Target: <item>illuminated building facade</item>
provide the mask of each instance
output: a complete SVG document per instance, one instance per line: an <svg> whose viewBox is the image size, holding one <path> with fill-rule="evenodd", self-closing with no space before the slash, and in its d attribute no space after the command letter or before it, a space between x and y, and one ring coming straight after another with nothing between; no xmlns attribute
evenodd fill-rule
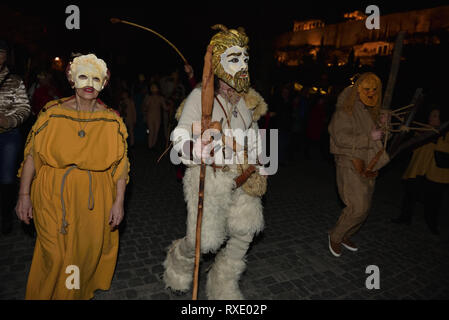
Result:
<svg viewBox="0 0 449 320"><path fill-rule="evenodd" d="M280 35L275 42L275 58L280 64L292 67L301 65L307 59L316 59L320 51L326 66L343 65L347 63L352 53L355 60L359 61L361 65L372 65L376 56L389 56L393 53L395 39L400 30L406 31L404 45L414 44L437 45L441 42L440 35L449 33L449 5L434 8L384 15L380 17L380 29L367 29L366 24L366 16L361 10L344 14L345 22L327 25L322 20L295 21L293 31Z"/></svg>

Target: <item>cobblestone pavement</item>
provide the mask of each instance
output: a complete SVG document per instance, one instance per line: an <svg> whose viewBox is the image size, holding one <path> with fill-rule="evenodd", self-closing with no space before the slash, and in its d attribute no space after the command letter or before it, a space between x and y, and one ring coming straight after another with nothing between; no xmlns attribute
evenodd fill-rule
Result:
<svg viewBox="0 0 449 320"><path fill-rule="evenodd" d="M403 164L397 165L393 164L386 168L378 179L372 210L366 223L354 238L359 247L359 252L344 251L340 258L333 257L328 250L327 231L337 220L342 206L336 191L333 165L322 160L298 160L295 164L280 168L279 173L269 179L269 190L264 200L266 228L254 241L248 253L247 268L240 283L243 292L247 299L269 300L326 299L449 299L449 207L448 203L449 197L445 197L444 210L441 215L441 236L432 236L427 228L419 205L412 225L408 227L391 224L389 220L399 213L402 190L400 180ZM184 236L186 211L182 193L182 185L176 181L174 167L166 158L159 164L155 166L156 152L139 149L131 150L132 180L127 197L127 216L121 236L119 258L110 291L98 291L94 299L190 299L191 293L178 298L166 290L159 276L163 271L162 263L165 257L167 247L175 239ZM11 236L0 236L0 299L23 299L34 246L34 239L24 234L18 221ZM366 269L371 264L380 268L380 290L368 290L364 284L368 276ZM199 299L205 299L205 271L213 261L214 255L208 255L203 258L200 271Z"/></svg>

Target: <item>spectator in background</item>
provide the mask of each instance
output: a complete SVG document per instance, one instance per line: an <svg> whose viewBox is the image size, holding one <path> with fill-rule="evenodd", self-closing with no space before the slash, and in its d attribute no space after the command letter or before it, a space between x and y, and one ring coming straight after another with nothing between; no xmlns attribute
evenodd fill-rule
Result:
<svg viewBox="0 0 449 320"><path fill-rule="evenodd" d="M309 102L307 90L303 89L302 88L301 92L295 95L292 101L292 117L293 121L292 130L292 147L295 154L304 148L305 142L305 137L306 119L308 111L309 106Z"/></svg>
<svg viewBox="0 0 449 320"><path fill-rule="evenodd" d="M176 69L168 77L164 77L161 81L161 92L164 97L168 99L172 99L177 107L182 100L183 100L186 95L186 91L184 86L181 82L179 78L179 73ZM193 75L193 69L192 71L192 77Z"/></svg>
<svg viewBox="0 0 449 320"><path fill-rule="evenodd" d="M279 131L279 163L283 166L287 164L289 156L289 149L291 138L291 133L293 121L292 120L292 104L290 95L290 89L288 84L284 84L280 89L280 93L274 97L272 106L274 106L272 122L272 128L277 128Z"/></svg>
<svg viewBox="0 0 449 320"><path fill-rule="evenodd" d="M135 139L135 143L146 141L146 118L143 111L142 107L143 101L148 92L148 84L144 75L139 73L138 77L138 81L134 84L133 89L133 100L135 105L136 113Z"/></svg>
<svg viewBox="0 0 449 320"><path fill-rule="evenodd" d="M161 85L160 89L163 96L166 100L166 107L162 115L163 120L163 124L164 134L166 141L166 145L168 145L170 138L170 128L174 118L175 111L184 99L186 95L186 90L184 86L181 82L179 78L179 74L178 70L174 70L168 77L164 77L161 81ZM193 68L191 74L189 74L190 70L187 68L186 72L193 77Z"/></svg>
<svg viewBox="0 0 449 320"><path fill-rule="evenodd" d="M432 234L439 235L438 222L438 217L443 197L444 192L449 184L449 131L438 136L432 141L415 149L411 160L403 176L405 193L403 199L401 212L400 216L391 221L395 223L410 225L412 218L415 205L418 200L422 200L424 204L425 218L427 224ZM444 122L449 120L448 111L438 107L432 107L428 119L428 123L433 126L438 128Z"/></svg>
<svg viewBox="0 0 449 320"><path fill-rule="evenodd" d="M1 221L1 230L3 234L9 234L12 230L12 225L13 213L16 196L16 166L22 142L22 137L19 128L29 116L31 108L24 84L21 78L16 75L11 74L6 64L8 52L8 47L5 41L0 40L0 199Z"/></svg>
<svg viewBox="0 0 449 320"><path fill-rule="evenodd" d="M323 159L327 159L326 154L328 153L326 149L327 146L323 138L323 137L327 137L324 133L324 131L327 131L326 121L327 117L326 108L326 99L324 96L320 96L317 101L312 107L308 117L306 131L306 141L305 145L304 154L306 159L311 159L311 148L318 147L321 155Z"/></svg>
<svg viewBox="0 0 449 320"><path fill-rule="evenodd" d="M197 83L197 82L194 75L194 71L192 66L188 64L184 64L184 71L185 71L189 81L190 89L192 90L196 87ZM180 163L180 164L176 166L176 177L178 182L182 182L184 175L186 167L183 163ZM172 133L168 131L169 135Z"/></svg>
<svg viewBox="0 0 449 320"><path fill-rule="evenodd" d="M124 120L128 131L129 137L129 147L133 147L135 142L134 133L134 128L136 124L136 110L134 102L130 97L129 91L125 89L122 89L119 102L119 110L120 114Z"/></svg>
<svg viewBox="0 0 449 320"><path fill-rule="evenodd" d="M47 102L54 100L56 100L62 97L61 93L54 84L52 75L48 72L44 71L37 74L38 84L33 94L31 102L32 110L33 115L37 116L40 111Z"/></svg>
<svg viewBox="0 0 449 320"><path fill-rule="evenodd" d="M157 140L161 123L161 111L167 111L168 108L166 103L164 97L160 95L159 86L155 83L150 84L150 94L145 97L143 104L143 110L146 115L146 120L148 131L148 148L151 149L155 147Z"/></svg>

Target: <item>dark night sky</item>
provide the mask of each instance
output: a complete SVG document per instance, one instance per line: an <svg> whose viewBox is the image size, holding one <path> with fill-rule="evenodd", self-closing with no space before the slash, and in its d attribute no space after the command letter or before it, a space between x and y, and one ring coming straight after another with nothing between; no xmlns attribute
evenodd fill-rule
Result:
<svg viewBox="0 0 449 320"><path fill-rule="evenodd" d="M171 48L160 39L150 33L122 24L113 25L109 21L110 17L115 17L141 24L154 29L162 34L175 44L196 69L201 68L203 52L213 32L209 27L219 22L229 27L243 26L247 30L253 55L270 48L270 44L275 35L292 30L294 20L317 18L323 20L328 24L341 21L344 12L356 10L364 11L369 4L377 4L383 14L444 5L444 1L421 1L416 3L393 1L340 1L324 2L311 0L310 3L303 1L223 1L205 2L189 0L191 1L156 1L134 1L66 1L28 2L9 6L28 15L41 18L47 27L48 31L55 39L51 54L65 57L72 51L93 52L107 60L112 55L124 55L135 68L142 68L144 72L160 71L176 67L182 67L182 61ZM81 12L81 30L66 30L65 25L66 16L65 9L68 4L77 4Z"/></svg>

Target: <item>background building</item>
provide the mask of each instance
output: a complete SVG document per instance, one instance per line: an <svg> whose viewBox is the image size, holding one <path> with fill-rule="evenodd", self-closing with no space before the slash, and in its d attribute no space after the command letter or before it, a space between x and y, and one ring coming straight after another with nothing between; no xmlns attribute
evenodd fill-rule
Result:
<svg viewBox="0 0 449 320"><path fill-rule="evenodd" d="M393 53L395 37L402 30L406 31L404 46L422 44L427 46L440 44L443 38L447 39L449 31L449 6L442 6L434 8L389 14L380 17L380 29L369 30L365 25L367 16L359 11L346 13L343 18L347 21L334 24L327 25L321 20L295 21L293 31L280 35L275 42L275 57L278 63L293 67L303 64L306 56L316 59L320 51L325 63L329 66L347 64L351 59L351 55L362 65L373 65L376 56L389 56Z"/></svg>

